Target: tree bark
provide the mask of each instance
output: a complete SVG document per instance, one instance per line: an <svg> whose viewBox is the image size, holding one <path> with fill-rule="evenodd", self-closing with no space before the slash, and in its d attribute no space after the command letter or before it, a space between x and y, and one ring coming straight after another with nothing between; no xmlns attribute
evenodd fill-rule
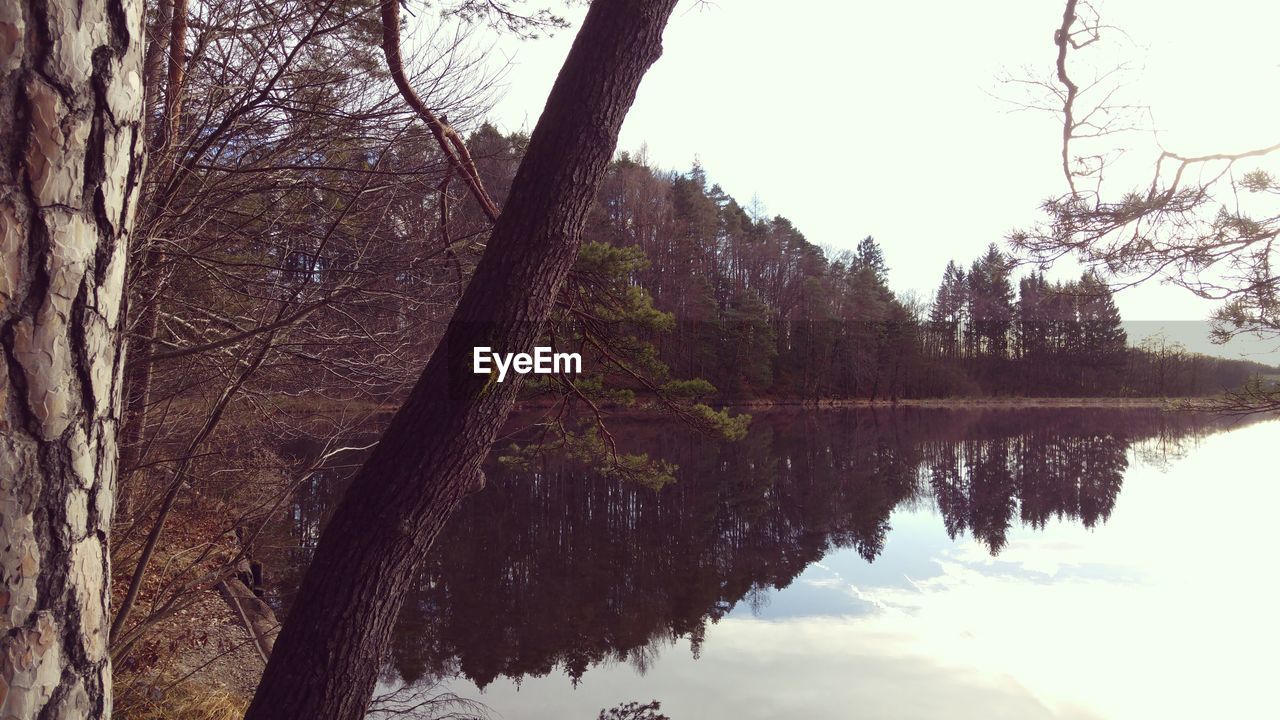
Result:
<svg viewBox="0 0 1280 720"><path fill-rule="evenodd" d="M109 588L107 538L113 505L124 349L120 333L127 252L142 166L142 0L23 0L0 4L0 147L6 148L0 170L0 508L0 717L25 719L39 717L97 718L110 716L111 692L106 623Z"/></svg>
<svg viewBox="0 0 1280 720"><path fill-rule="evenodd" d="M520 382L472 374L472 348L487 345L500 352L528 352L542 331L556 296L577 254L584 218L616 145L618 132L645 72L661 54L661 35L676 0L596 0L591 6L543 111L485 252L438 347L413 390L354 479L325 530L245 720L354 720L362 718L388 650L397 614L427 552L459 500L482 485L481 464L515 400Z"/></svg>
<svg viewBox="0 0 1280 720"><path fill-rule="evenodd" d="M181 98L184 87L186 56L187 13L188 7L188 0L172 0L167 82L165 97L165 122L161 130L160 146L175 145L179 142L179 134L181 127Z"/></svg>
<svg viewBox="0 0 1280 720"><path fill-rule="evenodd" d="M162 86L163 67L162 62L169 44L173 11L173 0L157 0L156 5L147 40L144 58L144 111L149 118L155 116L159 97ZM156 137L157 128L149 128L151 137Z"/></svg>

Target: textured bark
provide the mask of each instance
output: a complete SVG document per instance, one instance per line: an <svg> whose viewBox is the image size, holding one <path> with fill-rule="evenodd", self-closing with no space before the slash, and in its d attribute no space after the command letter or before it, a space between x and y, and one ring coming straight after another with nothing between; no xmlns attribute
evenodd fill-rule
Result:
<svg viewBox="0 0 1280 720"><path fill-rule="evenodd" d="M128 242L141 171L142 43L142 0L25 0L0 4L0 145L5 151L0 171L0 437L0 718L96 718L110 715L111 695L107 649L108 557L106 545L113 503L123 348L119 333Z"/></svg>
<svg viewBox="0 0 1280 720"><path fill-rule="evenodd" d="M163 62L169 43L173 10L173 0L157 0L153 18L150 25L146 46L144 64L144 112L150 116L155 113L160 89L164 86L163 77L164 73ZM151 135L155 134L155 128L149 128Z"/></svg>
<svg viewBox="0 0 1280 720"><path fill-rule="evenodd" d="M187 15L188 5L187 0L174 0L170 15L171 26L169 40L168 72L165 99L165 124L160 144L177 143L181 125L181 97L184 85L186 57Z"/></svg>
<svg viewBox="0 0 1280 720"><path fill-rule="evenodd" d="M676 0L596 0L591 6L538 123L484 255L441 342L412 392L359 472L324 532L246 718L250 720L354 720L362 717L390 643L396 616L426 553L459 500L483 483L479 467L514 401L520 382L471 374L472 349L483 344L501 352L528 352L538 337L579 248L586 213L616 145L617 135L644 73L661 53L661 34Z"/></svg>

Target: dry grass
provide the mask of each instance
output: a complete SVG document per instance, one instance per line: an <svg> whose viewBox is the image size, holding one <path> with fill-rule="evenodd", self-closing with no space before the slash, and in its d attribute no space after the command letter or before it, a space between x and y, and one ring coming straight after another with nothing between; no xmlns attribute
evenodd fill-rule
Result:
<svg viewBox="0 0 1280 720"><path fill-rule="evenodd" d="M247 708L247 700L234 694L227 690L195 683L184 683L162 693L152 692L148 698L136 702L130 707L120 709L116 716L130 720L170 720L178 718L185 720L241 720Z"/></svg>

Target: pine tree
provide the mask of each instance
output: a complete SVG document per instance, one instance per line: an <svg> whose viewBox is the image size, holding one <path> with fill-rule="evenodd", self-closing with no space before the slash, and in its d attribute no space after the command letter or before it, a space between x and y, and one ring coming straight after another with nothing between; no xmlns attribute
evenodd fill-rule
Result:
<svg viewBox="0 0 1280 720"><path fill-rule="evenodd" d="M954 261L950 261L945 269L942 282L937 292L930 314L930 320L934 331L939 338L941 353L944 357L953 358L959 355L959 344L967 303L967 278L963 269Z"/></svg>
<svg viewBox="0 0 1280 720"><path fill-rule="evenodd" d="M888 270L884 260L881 247L873 237L869 235L859 242L855 251L856 267L861 268L869 268L882 283L886 283Z"/></svg>
<svg viewBox="0 0 1280 720"><path fill-rule="evenodd" d="M994 358L1005 358L1007 354L1009 333L1013 317L1013 293L1007 260L996 245L992 242L984 256L974 262L969 274L969 315L972 326L970 342L974 354Z"/></svg>
<svg viewBox="0 0 1280 720"><path fill-rule="evenodd" d="M1119 370L1124 361L1127 343L1127 334L1123 328L1121 317L1109 286L1095 274L1086 272L1079 281L1078 316L1081 328L1083 360L1090 366L1091 392L1114 392L1118 390Z"/></svg>

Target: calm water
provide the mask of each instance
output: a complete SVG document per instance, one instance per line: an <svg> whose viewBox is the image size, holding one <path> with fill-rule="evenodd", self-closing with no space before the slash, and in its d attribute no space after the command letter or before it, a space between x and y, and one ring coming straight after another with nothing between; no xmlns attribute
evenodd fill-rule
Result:
<svg viewBox="0 0 1280 720"><path fill-rule="evenodd" d="M678 482L658 492L613 481L573 460L551 457L534 471L489 465L489 487L467 501L440 544L404 613L388 682L439 683L454 693L479 700L505 719L595 718L601 708L657 698L672 720L778 718L1151 718L1264 717L1274 711L1274 648L1280 647L1273 515L1280 502L1274 467L1280 422L1238 423L1136 410L997 410L961 412L919 409L757 413L749 437L739 443L713 443L660 420L620 419L612 427L629 449L676 463ZM324 477L294 505L294 538L311 537L337 492Z"/></svg>

